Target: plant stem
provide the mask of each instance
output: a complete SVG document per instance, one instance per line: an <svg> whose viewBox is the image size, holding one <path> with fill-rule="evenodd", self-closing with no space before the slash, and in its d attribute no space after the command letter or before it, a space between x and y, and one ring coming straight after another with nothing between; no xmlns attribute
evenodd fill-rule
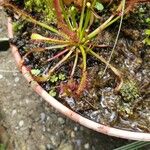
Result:
<svg viewBox="0 0 150 150"><path fill-rule="evenodd" d="M62 11L63 16L68 26L72 31L73 29L73 28L67 14L66 13L65 8L64 10L64 6L62 0L60 0L60 3Z"/></svg>
<svg viewBox="0 0 150 150"><path fill-rule="evenodd" d="M82 30L82 32L84 32L84 31L88 26L89 22L91 18L91 11L95 5L96 1L97 0L94 0L91 6L89 7L91 8L87 8L86 12L86 16L84 26ZM85 33L81 33L83 34ZM84 35L82 35L82 36L83 36Z"/></svg>
<svg viewBox="0 0 150 150"><path fill-rule="evenodd" d="M85 6L86 0L83 0L82 12L81 13L79 25L79 30L78 28L79 32L78 30L80 39L81 41L81 35L83 23L84 17Z"/></svg>
<svg viewBox="0 0 150 150"><path fill-rule="evenodd" d="M47 60L47 62L49 62L61 56L69 50L67 49L66 49L62 51L52 57Z"/></svg>
<svg viewBox="0 0 150 150"><path fill-rule="evenodd" d="M100 56L92 50L90 48L88 52L88 53L92 55L98 59L105 64L108 65L108 66L114 73L119 79L120 81L119 85L114 89L117 91L119 91L122 86L123 82L122 73L117 69L107 62L104 58Z"/></svg>
<svg viewBox="0 0 150 150"><path fill-rule="evenodd" d="M97 0L93 0L92 7L94 7L96 3Z"/></svg>
<svg viewBox="0 0 150 150"><path fill-rule="evenodd" d="M91 16L90 8L87 8L86 13L85 22L81 32L81 40L83 38L85 31L88 26Z"/></svg>
<svg viewBox="0 0 150 150"><path fill-rule="evenodd" d="M54 46L43 48L36 48L31 50L24 55L21 61L19 66L21 66L18 68L21 68L22 64L23 64L26 57L30 54L34 52L42 52L46 50L55 49L63 48L69 45L54 45Z"/></svg>
<svg viewBox="0 0 150 150"><path fill-rule="evenodd" d="M103 30L104 30L109 22L113 19L114 15L111 15L104 23L92 32L87 36L87 40L88 40L94 37L98 34Z"/></svg>
<svg viewBox="0 0 150 150"><path fill-rule="evenodd" d="M109 58L108 61L108 63L105 68L102 76L104 75L108 67L108 65L110 62L115 49L115 47L116 47L119 36L122 24L124 13L125 8L125 4L126 0L122 0L122 11L121 18L118 31L115 41L114 45Z"/></svg>
<svg viewBox="0 0 150 150"><path fill-rule="evenodd" d="M76 47L72 47L69 52L68 52L66 56L65 56L53 67L52 67L46 75L44 73L43 76L33 76L34 80L36 80L38 82L44 82L48 80L53 72L61 65L66 61L73 52L75 48Z"/></svg>
<svg viewBox="0 0 150 150"><path fill-rule="evenodd" d="M75 48L76 47L72 47L66 56L64 56L62 60L60 60L53 68L52 66L52 70L51 68L48 74L48 78L51 74L52 73L53 73L57 67L58 68L63 62L65 62L73 52Z"/></svg>
<svg viewBox="0 0 150 150"><path fill-rule="evenodd" d="M76 14L75 10L71 11L71 17L70 15L71 19L73 28L77 29L78 26L76 20L75 16Z"/></svg>
<svg viewBox="0 0 150 150"><path fill-rule="evenodd" d="M76 53L74 62L72 70L70 77L72 78L74 74L76 66L77 66L78 58L79 53L77 49L76 52Z"/></svg>
<svg viewBox="0 0 150 150"><path fill-rule="evenodd" d="M33 18L25 12L21 10L12 4L11 4L7 2L6 1L3 5L6 7L11 8L17 13L23 17L23 18L29 22L36 24L42 27L51 31L55 33L57 33L57 34L62 36L61 32L60 32L56 29L55 28L44 23L40 22Z"/></svg>
<svg viewBox="0 0 150 150"><path fill-rule="evenodd" d="M91 33L87 36L87 39L90 39L94 37L98 34L103 30L119 19L122 15L120 17L120 15L115 18L114 19L115 15L111 15L106 21ZM123 4L123 8L125 4L124 0L122 0L122 1L118 7L117 10L117 12L121 11L122 6Z"/></svg>
<svg viewBox="0 0 150 150"><path fill-rule="evenodd" d="M44 48L47 50L54 49L58 49L63 48L69 46L68 44L64 45L57 45L46 47Z"/></svg>
<svg viewBox="0 0 150 150"><path fill-rule="evenodd" d="M62 10L61 5L59 0L53 0L54 6L56 12L57 22L58 20L58 25L61 31L68 36L68 38L72 39L73 41L76 40L76 33L71 30L70 30L68 26L64 20L63 16L62 15Z"/></svg>
<svg viewBox="0 0 150 150"><path fill-rule="evenodd" d="M82 54L83 62L82 76L80 82L80 83L76 92L77 95L81 95L80 94L84 89L86 86L87 73L86 68L86 53L83 47L84 46L79 46L80 49Z"/></svg>
<svg viewBox="0 0 150 150"><path fill-rule="evenodd" d="M83 60L83 71L86 71L86 53L83 47L84 46L79 46L80 49L82 54Z"/></svg>

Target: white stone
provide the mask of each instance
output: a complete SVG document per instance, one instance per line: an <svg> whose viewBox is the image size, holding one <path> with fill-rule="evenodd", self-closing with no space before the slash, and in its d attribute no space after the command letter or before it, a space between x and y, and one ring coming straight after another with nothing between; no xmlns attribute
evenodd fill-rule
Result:
<svg viewBox="0 0 150 150"><path fill-rule="evenodd" d="M0 74L0 79L4 78L2 77L4 76Z"/></svg>
<svg viewBox="0 0 150 150"><path fill-rule="evenodd" d="M20 80L19 77L16 77L15 80L16 83Z"/></svg>
<svg viewBox="0 0 150 150"><path fill-rule="evenodd" d="M45 113L41 113L40 116L42 123L44 121L46 117Z"/></svg>
<svg viewBox="0 0 150 150"><path fill-rule="evenodd" d="M18 112L14 109L12 112L12 117Z"/></svg>
<svg viewBox="0 0 150 150"><path fill-rule="evenodd" d="M84 146L85 149L89 149L90 147L89 143L86 143Z"/></svg>
<svg viewBox="0 0 150 150"><path fill-rule="evenodd" d="M22 119L19 123L19 125L21 128L24 124L24 121Z"/></svg>

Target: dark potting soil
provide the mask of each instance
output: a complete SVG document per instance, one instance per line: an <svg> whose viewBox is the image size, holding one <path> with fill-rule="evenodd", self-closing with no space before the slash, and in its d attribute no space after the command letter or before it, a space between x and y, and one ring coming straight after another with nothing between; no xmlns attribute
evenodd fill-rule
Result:
<svg viewBox="0 0 150 150"><path fill-rule="evenodd" d="M105 67L105 65L90 55L87 55L87 70L88 74L86 87L80 96L74 96L75 85L80 82L82 63L81 57L74 75L75 82L71 91L67 93L62 87L64 85L69 81L69 79L75 56L73 54L63 65L58 68L53 77L53 78L46 82L40 84L44 89L65 105L74 111L96 122L122 129L141 132L150 132L150 84L150 48L142 43L144 37L144 31L147 26L143 20L148 17L150 10L150 4L139 5L136 12L130 14L123 22L123 24L118 42L113 56L110 63L123 73L124 78L123 91L116 93L115 88L117 83L117 79L110 69L108 68L105 74L102 77ZM38 33L46 37L52 36L53 34L35 25L19 20L20 22L24 22L24 25L10 42L18 46L20 55L23 56L33 48L50 46L51 45L40 42L34 42L30 40L31 33ZM44 62L56 54L57 54L56 49L51 50L46 50L42 52L33 52L25 58L24 65L25 65L32 70L35 69L40 71L41 73L46 72L61 59L56 59L47 63ZM118 22L117 22L104 31L96 39L98 43L108 45L108 47L94 50L108 61L118 29ZM144 10L143 15L138 13L141 8ZM59 78L60 73L64 78Z"/></svg>

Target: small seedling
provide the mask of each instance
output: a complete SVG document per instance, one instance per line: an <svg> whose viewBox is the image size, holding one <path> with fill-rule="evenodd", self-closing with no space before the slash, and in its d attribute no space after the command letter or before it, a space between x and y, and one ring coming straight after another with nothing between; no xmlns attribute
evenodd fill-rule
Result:
<svg viewBox="0 0 150 150"><path fill-rule="evenodd" d="M53 83L57 82L59 78L57 77L59 76L53 75L52 75L49 80L51 80L49 81Z"/></svg>
<svg viewBox="0 0 150 150"><path fill-rule="evenodd" d="M63 80L67 79L66 78L65 74L60 73L58 79L59 77L59 80L63 81Z"/></svg>
<svg viewBox="0 0 150 150"><path fill-rule="evenodd" d="M6 150L6 145L2 144L0 144L0 150Z"/></svg>
<svg viewBox="0 0 150 150"><path fill-rule="evenodd" d="M57 93L56 92L54 89L51 89L49 92L50 95L54 97L55 97Z"/></svg>
<svg viewBox="0 0 150 150"><path fill-rule="evenodd" d="M146 38L143 40L143 43L150 46L150 29L148 29L146 30L145 31Z"/></svg>
<svg viewBox="0 0 150 150"><path fill-rule="evenodd" d="M38 69L31 69L31 73L36 76L37 76L42 72Z"/></svg>
<svg viewBox="0 0 150 150"><path fill-rule="evenodd" d="M104 7L102 4L103 3L97 2L96 1L95 8L99 11L103 11Z"/></svg>

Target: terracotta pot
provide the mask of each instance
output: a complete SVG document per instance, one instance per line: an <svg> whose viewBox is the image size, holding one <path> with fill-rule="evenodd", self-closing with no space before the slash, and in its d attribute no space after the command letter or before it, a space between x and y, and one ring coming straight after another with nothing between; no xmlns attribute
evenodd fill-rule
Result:
<svg viewBox="0 0 150 150"><path fill-rule="evenodd" d="M101 133L106 134L110 136L114 136L116 137L128 139L135 140L146 141L150 141L150 133L145 133L128 131L115 128L107 126L97 123L82 116L73 111L62 104L54 98L47 93L37 82L32 79L32 77L26 67L27 66L23 66L21 70L21 71L23 75L36 93L38 94L47 102L52 106L58 110L59 112L63 114L69 118L82 125L86 127ZM16 46L12 45L11 44L11 49L16 62L18 66L21 59L21 57ZM14 37L13 36L13 34L11 20L9 17L8 22L8 33L10 38Z"/></svg>

